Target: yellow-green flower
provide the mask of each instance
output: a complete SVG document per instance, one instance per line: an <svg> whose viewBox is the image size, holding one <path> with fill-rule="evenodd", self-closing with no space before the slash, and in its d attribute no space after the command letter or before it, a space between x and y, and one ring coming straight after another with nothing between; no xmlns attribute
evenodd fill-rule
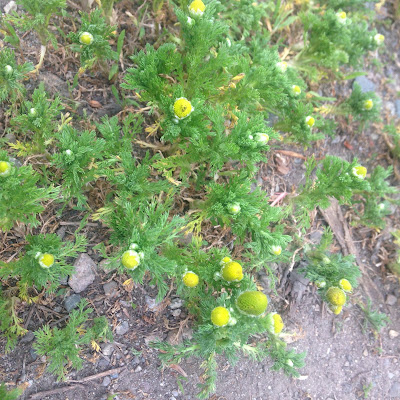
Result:
<svg viewBox="0 0 400 400"><path fill-rule="evenodd" d="M183 276L183 284L188 287L191 288L193 288L197 286L199 282L199 276L195 273L191 271L187 271Z"/></svg>
<svg viewBox="0 0 400 400"><path fill-rule="evenodd" d="M339 282L339 284L340 288L344 290L346 292L351 292L352 290L352 286L350 282L346 279L341 279Z"/></svg>
<svg viewBox="0 0 400 400"><path fill-rule="evenodd" d="M259 291L246 291L239 295L236 301L236 305L241 312L249 316L258 316L262 315L265 311L268 305L268 301L267 296L263 293Z"/></svg>
<svg viewBox="0 0 400 400"><path fill-rule="evenodd" d="M284 324L282 319L280 315L276 313L275 312L272 316L274 325L274 332L275 334L279 334L283 329L284 328Z"/></svg>
<svg viewBox="0 0 400 400"><path fill-rule="evenodd" d="M353 167L352 171L353 175L360 179L364 179L365 178L367 173L367 169L363 166L360 165Z"/></svg>
<svg viewBox="0 0 400 400"><path fill-rule="evenodd" d="M90 45L93 41L94 39L92 34L88 32L84 32L80 35L79 39L81 44Z"/></svg>
<svg viewBox="0 0 400 400"><path fill-rule="evenodd" d="M331 304L335 306L343 306L346 302L346 295L344 291L341 288L337 287L330 287L327 291L326 293L326 297L330 304Z"/></svg>
<svg viewBox="0 0 400 400"><path fill-rule="evenodd" d="M176 118L180 120L185 118L189 116L193 111L194 109L190 102L186 98L182 97L183 98L178 98L174 103L173 107L174 113Z"/></svg>
<svg viewBox="0 0 400 400"><path fill-rule="evenodd" d="M224 264L229 262L232 261L230 257L225 257L221 260L220 265L224 265Z"/></svg>
<svg viewBox="0 0 400 400"><path fill-rule="evenodd" d="M8 65L6 65L4 69L6 74L7 75L11 75L13 73L13 69L12 66Z"/></svg>
<svg viewBox="0 0 400 400"><path fill-rule="evenodd" d="M258 143L262 145L266 145L268 143L269 139L269 135L265 133L256 133L255 135L255 139Z"/></svg>
<svg viewBox="0 0 400 400"><path fill-rule="evenodd" d="M278 245L275 245L271 246L272 253L277 256L279 256L282 252L282 247Z"/></svg>
<svg viewBox="0 0 400 400"><path fill-rule="evenodd" d="M346 12L342 11L336 14L339 22L341 23L345 23L347 18Z"/></svg>
<svg viewBox="0 0 400 400"><path fill-rule="evenodd" d="M341 305L339 306L330 304L329 307L329 308L335 315L339 315L341 312L343 307Z"/></svg>
<svg viewBox="0 0 400 400"><path fill-rule="evenodd" d="M311 116L307 116L305 122L306 120L306 123L310 128L314 126L313 125L315 124L315 119Z"/></svg>
<svg viewBox="0 0 400 400"><path fill-rule="evenodd" d="M193 15L201 16L204 12L206 7L202 0L195 0L187 7L189 8L189 12Z"/></svg>
<svg viewBox="0 0 400 400"><path fill-rule="evenodd" d="M43 268L47 269L51 267L54 263L55 259L53 255L48 253L43 253L45 254L40 255L38 261L40 266Z"/></svg>
<svg viewBox="0 0 400 400"><path fill-rule="evenodd" d="M215 308L214 308L211 313L211 321L214 325L218 327L222 327L226 326L229 322L230 318L230 314L227 308L220 306Z"/></svg>
<svg viewBox="0 0 400 400"><path fill-rule="evenodd" d="M373 101L372 99L368 99L364 101L363 106L366 111L367 109L367 111L372 109L374 105Z"/></svg>
<svg viewBox="0 0 400 400"><path fill-rule="evenodd" d="M279 62L276 65L281 72L284 73L287 71L288 66L287 62L283 61Z"/></svg>
<svg viewBox="0 0 400 400"><path fill-rule="evenodd" d="M0 176L5 177L9 176L11 172L11 164L8 162L4 161L0 161Z"/></svg>
<svg viewBox="0 0 400 400"><path fill-rule="evenodd" d="M300 95L301 93L301 88L297 85L293 85L292 88L292 94L296 96Z"/></svg>
<svg viewBox="0 0 400 400"><path fill-rule="evenodd" d="M376 34L374 37L374 39L377 44L377 45L381 45L384 41L385 39L384 35L380 34Z"/></svg>
<svg viewBox="0 0 400 400"><path fill-rule="evenodd" d="M129 269L134 269L140 264L141 258L139 254L136 251L132 250L128 250L123 253L121 260L122 265L126 268Z"/></svg>
<svg viewBox="0 0 400 400"><path fill-rule="evenodd" d="M221 270L221 274L222 278L228 282L238 282L242 280L243 279L243 275L242 266L237 262L231 261L229 262L224 264Z"/></svg>
<svg viewBox="0 0 400 400"><path fill-rule="evenodd" d="M228 205L228 210L231 214L235 215L239 213L241 210L240 204L238 203L233 203Z"/></svg>

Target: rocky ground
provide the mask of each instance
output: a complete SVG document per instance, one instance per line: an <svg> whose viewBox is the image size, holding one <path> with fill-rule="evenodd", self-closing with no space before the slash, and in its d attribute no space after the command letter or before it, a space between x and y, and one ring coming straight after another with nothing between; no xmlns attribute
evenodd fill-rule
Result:
<svg viewBox="0 0 400 400"><path fill-rule="evenodd" d="M160 304L155 302L156 289L148 285L128 287L123 285L125 278L105 269L99 254L92 249L106 233L99 222L91 222L83 231L90 239L89 251L76 261L77 275L65 280L56 295L29 306L22 317L29 332L21 339L14 350L5 355L4 340L0 339L0 381L21 385L27 389L20 399L63 400L194 399L201 376L199 360L193 359L162 370L156 351L148 345L157 338L176 343L191 337L191 322L180 299L171 294ZM284 316L286 339L290 346L307 353L306 364L297 380L269 370L272 362L255 363L243 357L234 367L221 358L219 362L219 375L216 394L212 399L241 400L305 400L400 399L400 293L399 280L385 269L388 254L393 254L394 248L390 232L400 226L398 210L394 210L386 229L381 232L351 227L352 239L356 246L365 271L375 286L370 292L375 309L388 315L391 322L378 334L365 325L365 316L357 303L366 299L366 289L357 290L349 307L339 317L328 313L313 287L294 271L286 277L283 273L287 265L273 265L280 280L277 297L271 289L265 274L259 273L256 277L275 307ZM67 382L59 382L46 371L46 358L37 356L32 347L34 340L33 330L38 329L45 321L59 327L81 298L87 298L96 315L106 315L113 328L115 342L103 344L99 354L88 348L84 355L85 365L81 371L69 373ZM387 146L382 136L382 124L377 124L360 133L339 130L337 136L325 140L306 151L300 148L282 148L293 153L287 156L275 148L268 163L262 166L257 182L269 193L298 185L304 177L304 159L295 155L334 154L349 159L357 156L371 166L391 163ZM385 24L388 11L384 7L378 17L377 27L386 37L386 51L365 67L369 74L356 79L364 91L376 90L383 100L384 122L397 121L400 116L400 94L399 23ZM96 120L103 114L114 115L121 111L108 91L92 91L92 80L82 84L77 115L84 109L90 110L90 119ZM45 82L47 89L59 92L62 96L69 97L66 77L47 59L39 78ZM51 229L67 241L79 224L81 216L76 212L67 212L53 222ZM312 228L303 240L318 241L322 227L330 224L322 213L316 213ZM338 83L334 91L344 94L349 91L354 81ZM34 63L36 42L25 40ZM100 101L102 108L90 108L90 100ZM19 232L12 232L8 240L20 240ZM351 221L346 208L342 208L347 224ZM0 0L0 7L3 11L10 1ZM33 80L27 84L33 88L39 83ZM399 186L399 180L393 177L391 184ZM326 86L327 95L332 95L332 88ZM341 243L337 242L334 249L341 251Z"/></svg>

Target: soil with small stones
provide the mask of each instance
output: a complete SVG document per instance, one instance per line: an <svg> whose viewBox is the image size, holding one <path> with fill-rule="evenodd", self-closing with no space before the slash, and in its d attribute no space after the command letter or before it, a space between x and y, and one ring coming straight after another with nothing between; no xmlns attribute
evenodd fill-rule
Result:
<svg viewBox="0 0 400 400"><path fill-rule="evenodd" d="M219 359L217 390L212 399L245 400L305 400L400 399L400 335L399 281L384 268L395 249L389 232L400 226L397 209L388 219L387 227L382 233L364 228L352 228L351 232L367 271L380 292L372 300L376 309L387 314L391 321L378 335L364 326L364 316L356 302L365 300L365 294L359 289L352 295L350 304L340 316L334 316L328 312L313 287L295 273L297 265L286 278L283 273L287 265L281 264L272 265L279 279L278 297L270 288L265 273L256 274L259 283L268 295L274 308L283 314L286 336L290 347L307 352L306 364L297 380L270 370L272 364L269 360L259 363L243 358L235 365L230 365L223 358ZM67 382L58 382L46 369L46 359L37 356L33 350L34 336L30 333L46 323L62 327L68 314L63 301L73 293L67 284L61 285L56 296L41 296L38 302L24 307L20 315L29 333L20 339L14 351L5 353L5 342L0 338L0 381L27 388L20 399L61 400L106 400L110 394L121 400L136 399L195 399L201 376L201 360L191 359L163 370L156 351L148 344L157 339L178 343L191 337L191 320L183 306L175 309L169 306L177 301L172 291L161 304L155 304L156 289L148 284L129 286L123 284L128 277L102 270L100 256L92 247L107 238L108 230L99 223L91 223L82 230L89 240L88 254L98 265L95 281L80 295L88 300L96 315L106 315L113 329L115 342L102 344L100 353L87 348L83 356L85 360L83 370L69 372ZM370 168L380 165L388 166L394 163L381 133L383 124L375 124L362 132L350 131L344 120L334 138L327 138L306 150L291 145L273 148L268 162L261 165L257 182L272 198L285 191L289 192L303 182L305 173L304 158L311 156L337 155L348 160L357 157ZM79 67L74 57L60 45L59 50L49 49L39 77L26 82L30 92L42 81L49 92L60 95L67 110L78 120L81 129L89 128L104 115L125 115L133 110L121 108L112 95L109 82L99 74L87 74L80 79L78 88L72 90L68 87ZM400 92L399 23L384 24L392 10L382 8L376 28L386 36L386 50L378 55L381 66L365 65L370 80L374 82L383 101L384 124L396 119L395 102ZM144 2L122 0L117 5L120 27L127 30L125 56L144 46L146 42L155 43L164 26L172 27L174 21L170 11L165 11L157 21L138 11ZM65 240L71 240L84 214L67 208L60 217L53 218L55 209L47 209L42 216L42 223L52 218L43 232L56 232ZM16 229L1 238L7 257L22 249L26 229ZM26 59L35 64L39 46L37 39L31 32L22 40L22 51ZM345 81L332 85L320 85L323 95L340 97L350 93L352 82ZM316 243L326 222L320 213L314 213L312 227L303 240ZM8 123L0 107L0 137L5 136ZM102 192L101 184L96 184L91 194L93 206ZM139 28L131 23L128 13L140 18ZM77 13L77 2L68 2L72 15ZM351 223L353 214L343 206L346 220ZM64 32L72 28L71 19L63 23ZM399 180L392 176L392 185L399 186ZM128 329L124 334L117 334L128 324ZM0 0L1 10L9 2ZM115 289L105 293L110 283ZM341 251L337 243L333 250ZM140 34L140 28L144 29L144 36ZM130 64L127 59L124 71Z"/></svg>

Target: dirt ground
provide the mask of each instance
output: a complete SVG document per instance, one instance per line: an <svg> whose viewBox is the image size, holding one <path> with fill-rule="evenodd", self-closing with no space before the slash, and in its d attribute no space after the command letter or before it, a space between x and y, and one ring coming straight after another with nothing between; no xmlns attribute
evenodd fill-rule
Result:
<svg viewBox="0 0 400 400"><path fill-rule="evenodd" d="M366 299L366 292L361 288L356 291L348 308L339 317L328 313L313 287L293 273L280 282L279 296L274 295L263 273L257 275L258 281L268 295L274 308L281 313L286 324L285 333L290 347L307 352L306 364L297 380L270 370L271 361L257 363L243 358L234 366L219 358L219 373L216 393L211 399L242 400L305 400L400 399L400 291L399 280L385 269L386 255L394 251L390 231L400 227L398 208L388 219L388 228L380 233L363 228L351 228L352 237L366 272L379 291L372 291L374 308L388 315L391 322L378 335L363 327L364 315L357 303ZM100 257L92 248L106 232L99 223L84 228L91 241L88 253L99 265L95 282L80 295L88 300L98 315L107 315L114 330L114 344L103 344L100 354L88 349L84 355L85 365L81 371L69 373L67 382L57 382L54 376L46 371L46 358L37 356L32 347L34 336L30 333L21 339L13 351L6 353L4 340L0 338L0 381L26 386L22 400L118 400L195 399L201 374L200 360L191 359L176 366L162 369L156 351L148 345L155 338L176 342L191 336L191 323L184 308L172 293L159 305L155 305L156 290L147 284L135 287L129 292L123 285L125 277L102 270ZM307 150L287 146L273 149L268 163L261 166L257 182L269 193L284 191L298 185L304 177L304 161L300 158L279 155L287 168L285 175L279 172L277 156L280 149L293 151L306 156L313 154L333 154L348 159L358 157L370 167L380 164L389 165L389 152L381 134L382 126L378 124L360 133L338 129L337 136L318 143ZM386 36L386 51L379 56L380 66L370 63L365 68L368 72L367 78L376 84L376 90L383 100L384 122L396 119L395 102L400 92L400 31L398 21L388 31L384 24L377 24L377 29ZM74 113L81 115L84 108L90 112L90 120L98 120L103 114L114 115L121 111L110 92L108 82L97 77L88 77L80 83L78 106ZM65 315L64 300L74 293L65 285L61 285L59 295L43 299L42 305L30 305L22 316L30 332L40 327L43 322L55 323ZM62 71L54 66L61 54L50 50L39 79L44 81L48 90L52 88L65 98L70 98L66 81L72 77L77 67L65 61ZM66 210L53 229L67 240L77 225L62 225L61 222L79 222L81 217L79 213ZM328 223L321 213L316 213L312 227L304 240L318 240L320 229ZM29 58L34 63L37 41L29 36L23 42ZM337 95L348 93L354 81L340 82L334 89ZM90 109L89 100L97 100L103 105L100 109ZM277 276L282 278L286 265L276 265ZM105 294L105 284L115 282L113 292ZM118 6L120 10L134 6L123 0ZM322 87L323 93L331 97L333 87ZM127 324L129 328L125 334L118 334L119 328ZM349 223L352 217L343 206L344 216ZM400 182L393 177L391 184L399 187ZM20 241L18 234L14 232L10 239ZM146 37L136 42L140 47L146 42ZM135 38L136 32L128 30L128 37ZM0 125L0 135L4 134L4 120ZM149 30L148 41L152 42L155 38ZM33 89L39 82L32 80L29 84ZM9 1L0 0L0 9ZM336 242L335 249L340 251L340 245Z"/></svg>

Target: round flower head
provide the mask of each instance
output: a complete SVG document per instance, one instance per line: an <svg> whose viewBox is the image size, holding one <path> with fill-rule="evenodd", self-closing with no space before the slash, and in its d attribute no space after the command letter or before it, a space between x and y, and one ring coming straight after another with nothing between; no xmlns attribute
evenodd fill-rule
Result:
<svg viewBox="0 0 400 400"><path fill-rule="evenodd" d="M227 206L229 212L234 215L238 214L240 212L241 208L239 203L231 203L233 204L229 204L228 207Z"/></svg>
<svg viewBox="0 0 400 400"><path fill-rule="evenodd" d="M346 22L346 18L347 18L346 12L342 11L336 14L337 17L339 22L341 23L345 23Z"/></svg>
<svg viewBox="0 0 400 400"><path fill-rule="evenodd" d="M301 93L301 88L297 85L293 85L292 88L292 94L296 96L300 95Z"/></svg>
<svg viewBox="0 0 400 400"><path fill-rule="evenodd" d="M377 45L381 45L383 43L385 39L384 35L380 34L376 34L374 37L374 41L375 41Z"/></svg>
<svg viewBox="0 0 400 400"><path fill-rule="evenodd" d="M136 251L132 250L128 250L123 253L121 260L122 265L126 268L129 269L134 269L139 265L141 260L139 255Z"/></svg>
<svg viewBox="0 0 400 400"><path fill-rule="evenodd" d="M92 43L94 39L92 34L88 32L84 32L80 35L79 39L81 44L88 45L92 44Z"/></svg>
<svg viewBox="0 0 400 400"><path fill-rule="evenodd" d="M13 69L12 66L8 65L6 65L4 69L6 74L9 75L10 75L13 73Z"/></svg>
<svg viewBox="0 0 400 400"><path fill-rule="evenodd" d="M241 312L249 316L258 316L262 315L265 311L268 305L268 301L267 296L263 293L259 291L246 291L239 295L236 301L236 305Z"/></svg>
<svg viewBox="0 0 400 400"><path fill-rule="evenodd" d="M274 332L275 334L279 334L283 329L284 328L284 324L280 315L276 313L275 312L272 316L273 321L274 325Z"/></svg>
<svg viewBox="0 0 400 400"><path fill-rule="evenodd" d="M211 313L211 321L214 325L218 327L222 327L226 326L229 322L230 318L230 314L227 308L220 306L215 308L214 308Z"/></svg>
<svg viewBox="0 0 400 400"><path fill-rule="evenodd" d="M353 167L352 171L353 175L360 179L364 179L365 178L367 173L367 169L364 167L360 165Z"/></svg>
<svg viewBox="0 0 400 400"><path fill-rule="evenodd" d="M305 121L307 125L311 128L315 123L315 119L311 116L307 116Z"/></svg>
<svg viewBox="0 0 400 400"><path fill-rule="evenodd" d="M352 290L352 286L350 282L346 279L341 279L339 282L339 284L340 288L344 290L346 292L351 292Z"/></svg>
<svg viewBox="0 0 400 400"><path fill-rule="evenodd" d="M330 304L331 304L335 306L343 306L346 302L346 295L344 291L341 288L337 287L330 287L327 291L326 293L326 297Z"/></svg>
<svg viewBox="0 0 400 400"><path fill-rule="evenodd" d="M176 118L180 120L185 118L189 116L194 110L194 109L190 102L186 98L182 97L183 98L178 98L174 103L173 107L174 113Z"/></svg>
<svg viewBox="0 0 400 400"><path fill-rule="evenodd" d="M330 305L329 304L329 309L336 315L340 314L340 311L341 313L343 307L342 306Z"/></svg>
<svg viewBox="0 0 400 400"><path fill-rule="evenodd" d="M289 367L293 367L293 365L294 365L292 360L290 359L289 358L286 362L286 363Z"/></svg>
<svg viewBox="0 0 400 400"><path fill-rule="evenodd" d="M222 266L221 271L221 275L224 280L228 282L238 282L242 280L243 278L243 274L242 267L238 262L230 261Z"/></svg>
<svg viewBox="0 0 400 400"><path fill-rule="evenodd" d="M192 25L193 21L193 19L189 17L187 17L187 21L188 25Z"/></svg>
<svg viewBox="0 0 400 400"><path fill-rule="evenodd" d="M202 0L195 0L187 7L189 8L189 12L193 15L201 16L204 12L206 7Z"/></svg>
<svg viewBox="0 0 400 400"><path fill-rule="evenodd" d="M318 288L324 288L326 286L326 282L321 280L319 280L315 282L315 284L317 287Z"/></svg>
<svg viewBox="0 0 400 400"><path fill-rule="evenodd" d="M364 101L363 106L366 111L367 109L367 111L372 109L374 105L373 101L372 99L368 99Z"/></svg>
<svg viewBox="0 0 400 400"><path fill-rule="evenodd" d="M288 66L287 62L283 61L276 63L277 68L283 73L285 73L288 67Z"/></svg>
<svg viewBox="0 0 400 400"><path fill-rule="evenodd" d="M282 247L278 245L275 245L271 246L272 253L277 256L279 256L282 252Z"/></svg>
<svg viewBox="0 0 400 400"><path fill-rule="evenodd" d="M268 143L269 139L269 135L265 133L257 133L255 136L256 141L260 144L262 145L266 145Z"/></svg>
<svg viewBox="0 0 400 400"><path fill-rule="evenodd" d="M73 154L72 150L68 149L66 151L65 149L65 153L67 156L71 156Z"/></svg>
<svg viewBox="0 0 400 400"><path fill-rule="evenodd" d="M53 255L48 253L43 253L45 254L41 254L38 260L39 264L42 268L50 268L54 263L55 259Z"/></svg>
<svg viewBox="0 0 400 400"><path fill-rule="evenodd" d="M0 176L2 177L6 177L10 175L11 171L11 164L8 162L4 161L0 161Z"/></svg>
<svg viewBox="0 0 400 400"><path fill-rule="evenodd" d="M29 112L30 116L35 117L37 114L37 110L34 108L30 108Z"/></svg>
<svg viewBox="0 0 400 400"><path fill-rule="evenodd" d="M199 282L199 276L195 273L191 271L189 271L184 274L182 279L184 285L190 288L193 288L197 286Z"/></svg>
<svg viewBox="0 0 400 400"><path fill-rule="evenodd" d="M230 257L225 257L221 260L220 265L223 265L231 261L232 261Z"/></svg>
<svg viewBox="0 0 400 400"><path fill-rule="evenodd" d="M378 206L379 210L384 210L385 208L385 204L384 203L380 203Z"/></svg>

